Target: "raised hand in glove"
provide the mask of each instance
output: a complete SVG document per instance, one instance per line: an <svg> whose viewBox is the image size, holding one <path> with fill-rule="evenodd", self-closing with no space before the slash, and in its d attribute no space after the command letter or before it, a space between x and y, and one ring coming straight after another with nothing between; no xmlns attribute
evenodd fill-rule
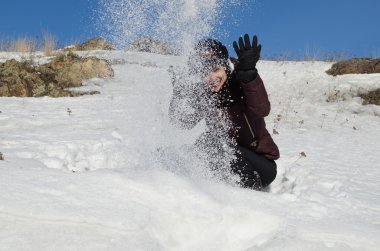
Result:
<svg viewBox="0 0 380 251"><path fill-rule="evenodd" d="M233 42L233 46L236 53L238 57L239 63L236 70L237 72L237 79L245 83L249 82L255 79L257 75L256 63L257 63L260 57L261 49L261 45L257 45L257 36L253 36L252 45L248 34L244 34L244 42L242 37L239 38L239 46L236 41Z"/></svg>

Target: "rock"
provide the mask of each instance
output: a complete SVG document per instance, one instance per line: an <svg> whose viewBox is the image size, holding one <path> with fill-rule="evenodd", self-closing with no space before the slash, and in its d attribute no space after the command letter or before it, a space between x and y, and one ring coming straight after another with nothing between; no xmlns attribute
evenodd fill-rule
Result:
<svg viewBox="0 0 380 251"><path fill-rule="evenodd" d="M168 43L163 41L157 40L148 37L145 37L137 39L130 44L128 50L135 51L148 52L165 55L178 55L178 51L171 45Z"/></svg>
<svg viewBox="0 0 380 251"><path fill-rule="evenodd" d="M73 51L78 50L76 51L81 51L100 50L114 50L115 48L114 44L111 43L106 41L102 38L93 38L81 44L73 46L74 47L67 48L67 50Z"/></svg>
<svg viewBox="0 0 380 251"><path fill-rule="evenodd" d="M326 73L334 76L346 74L361 74L380 73L380 59L360 58L355 58L348 60L339 62L334 64Z"/></svg>
<svg viewBox="0 0 380 251"><path fill-rule="evenodd" d="M30 94L28 82L24 79L30 77L34 70L31 62L26 61L24 62L19 62L13 59L5 61L7 62L0 64L0 92L1 90L0 96L11 96L26 97Z"/></svg>
<svg viewBox="0 0 380 251"><path fill-rule="evenodd" d="M109 78L114 76L114 73L112 69L110 64L105 60L92 57L82 58L77 55L72 53L68 53L67 55L62 55L53 59L50 63L43 65L42 68L49 68L47 69L42 69L41 72L49 73L53 72L55 75L54 80L60 83L61 86L66 87L78 87L82 85L82 80L88 79L96 77L101 78Z"/></svg>
<svg viewBox="0 0 380 251"><path fill-rule="evenodd" d="M56 57L49 63L38 66L34 66L31 61L19 62L13 59L0 64L0 96L34 97L49 96L53 97L72 96L77 96L85 94L95 94L99 92L80 93L66 90L68 88L82 86L82 81L88 79L96 77L101 78L109 78L115 76L109 61L92 57L83 58L70 52L67 55L61 55Z"/></svg>

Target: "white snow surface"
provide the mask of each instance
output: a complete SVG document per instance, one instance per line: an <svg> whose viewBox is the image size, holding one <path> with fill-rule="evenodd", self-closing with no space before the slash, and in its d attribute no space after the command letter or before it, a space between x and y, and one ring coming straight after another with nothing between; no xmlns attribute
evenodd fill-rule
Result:
<svg viewBox="0 0 380 251"><path fill-rule="evenodd" d="M0 250L379 250L380 244L380 144L380 107L372 105L362 106L361 99L354 96L359 92L380 87L380 74L361 75L329 76L324 72L331 67L331 63L319 62L286 62L260 61L258 67L270 96L272 111L266 120L269 131L277 130L273 137L282 152L278 162L278 176L267 192L260 192L244 189L211 178L199 167L190 153L191 145L204 128L203 122L190 132L176 129L168 121L168 110L172 89L167 68L183 61L180 57L158 55L146 53L115 51L94 53L114 62L115 78L109 80L93 79L86 81L84 89L98 90L102 94L72 98L0 98L0 150L5 158L0 163ZM1 54L1 61L20 55Z"/></svg>

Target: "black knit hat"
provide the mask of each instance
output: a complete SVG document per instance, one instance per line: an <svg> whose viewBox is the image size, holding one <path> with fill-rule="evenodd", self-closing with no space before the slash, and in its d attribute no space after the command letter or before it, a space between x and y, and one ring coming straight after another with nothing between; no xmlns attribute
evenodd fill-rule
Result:
<svg viewBox="0 0 380 251"><path fill-rule="evenodd" d="M201 57L202 63L203 63L207 64L204 66L213 66L224 65L226 64L229 57L228 51L227 49L221 42L214 39L205 39L207 40L203 40L199 41L195 49L197 54Z"/></svg>
<svg viewBox="0 0 380 251"><path fill-rule="evenodd" d="M229 58L228 50L220 41L213 39L206 39L198 42L195 48L195 55L192 56L191 61L191 66L198 72L206 73L215 68L219 66L224 66L228 73L232 71Z"/></svg>

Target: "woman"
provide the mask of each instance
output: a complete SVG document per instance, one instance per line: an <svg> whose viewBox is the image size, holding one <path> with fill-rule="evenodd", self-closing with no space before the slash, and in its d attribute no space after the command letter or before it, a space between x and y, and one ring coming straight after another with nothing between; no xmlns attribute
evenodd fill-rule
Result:
<svg viewBox="0 0 380 251"><path fill-rule="evenodd" d="M220 153L225 149L224 144L214 143L219 140L228 138L234 150L232 154L236 157L229 161L229 166L233 172L240 176L240 183L242 187L260 190L268 185L275 179L277 172L275 160L279 158L279 150L266 128L264 118L270 113L270 104L266 90L256 68L256 64L260 57L261 45L257 45L257 36L253 37L252 44L247 33L244 38L240 37L238 43L234 41L233 46L238 56L238 60L230 58L226 47L216 40L209 39L200 41L196 47L188 62L190 73L187 78L182 74L172 76L174 88L169 113L172 123L187 129L191 129L203 119L206 119L206 131L198 140L196 145L202 149L206 149L209 156ZM212 167L216 169L223 164L215 162ZM228 123L222 123L224 117ZM199 80L191 81L191 77Z"/></svg>

